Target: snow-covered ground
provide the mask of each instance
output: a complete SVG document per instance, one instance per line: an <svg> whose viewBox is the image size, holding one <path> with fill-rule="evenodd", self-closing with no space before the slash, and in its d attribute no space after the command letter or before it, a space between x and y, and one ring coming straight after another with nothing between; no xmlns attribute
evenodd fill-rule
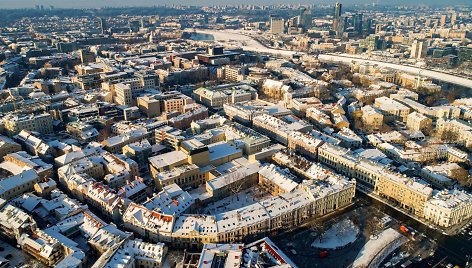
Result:
<svg viewBox="0 0 472 268"><path fill-rule="evenodd" d="M421 68L400 64L384 62L375 60L359 59L354 59L350 56L346 54L337 55L327 54L320 54L319 58L323 60L350 63L354 60L363 63L370 63L378 65L380 67L385 67L397 70L399 70L431 78L466 87L472 88L472 80L465 78L449 74ZM233 30L218 31L214 30L198 30L196 32L213 35L216 41L229 43L239 46L245 50L263 53L276 54L284 56L291 56L297 52L293 51L279 49L274 49L265 47L254 39L251 35L255 35L253 32Z"/></svg>
<svg viewBox="0 0 472 268"><path fill-rule="evenodd" d="M380 233L376 239L372 239L367 242L358 254L354 262L352 267L376 267L375 264L380 264L385 257L386 257L397 248L407 241L405 237L395 230L391 228L389 228Z"/></svg>
<svg viewBox="0 0 472 268"><path fill-rule="evenodd" d="M271 195L265 191L261 190L256 186L247 189L240 192L236 195L231 196L217 201L209 204L204 208L203 213L215 215L216 214L225 212L233 210L247 206L269 198Z"/></svg>
<svg viewBox="0 0 472 268"><path fill-rule="evenodd" d="M472 88L472 80L469 79L431 70L401 64L391 63L374 60L363 59L353 58L346 54L335 55L329 54L320 54L319 57L320 60L349 63L353 61L360 63L368 63L375 64L379 67L384 67L396 70L404 71L412 74L419 75L438 80L466 87Z"/></svg>
<svg viewBox="0 0 472 268"><path fill-rule="evenodd" d="M359 229L357 225L356 227L351 220L346 219L335 224L329 229L321 236L317 237L311 246L317 248L329 249L333 249L345 246L356 241L357 237L359 233Z"/></svg>
<svg viewBox="0 0 472 268"><path fill-rule="evenodd" d="M243 50L263 53L274 54L278 54L284 56L291 56L296 53L295 51L283 50L274 49L265 47L250 36L251 32L232 30L217 31L215 30L197 30L198 33L208 34L213 35L215 41L224 42L240 46Z"/></svg>

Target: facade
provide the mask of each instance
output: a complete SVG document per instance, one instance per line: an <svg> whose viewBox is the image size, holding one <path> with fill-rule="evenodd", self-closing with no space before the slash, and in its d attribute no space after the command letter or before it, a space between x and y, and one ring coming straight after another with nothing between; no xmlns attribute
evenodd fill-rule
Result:
<svg viewBox="0 0 472 268"><path fill-rule="evenodd" d="M410 109L406 106L392 99L385 97L380 97L375 100L374 107L378 108L383 114L384 116L384 120L388 122L395 120L400 120L398 121L406 122L408 116L410 112Z"/></svg>
<svg viewBox="0 0 472 268"><path fill-rule="evenodd" d="M56 239L52 237L44 232L36 228L32 235L26 234L22 234L18 242L22 249L24 251L38 260L45 264L49 266L53 266L63 258L65 254L63 250L62 244Z"/></svg>
<svg viewBox="0 0 472 268"><path fill-rule="evenodd" d="M0 216L2 220L0 223L0 232L5 236L11 239L16 240L20 239L21 235L25 233L29 233L36 228L36 223L33 218L22 210L10 204L7 204L0 209Z"/></svg>
<svg viewBox="0 0 472 268"><path fill-rule="evenodd" d="M367 106L362 107L362 121L365 128L372 130L377 130L381 128L383 124L384 118L383 114L377 109L374 107L369 105Z"/></svg>
<svg viewBox="0 0 472 268"><path fill-rule="evenodd" d="M21 148L20 144L17 143L11 139L5 136L0 136L0 159L1 159L6 155L8 154L17 152L21 150Z"/></svg>
<svg viewBox="0 0 472 268"><path fill-rule="evenodd" d="M268 165L261 168L258 173L259 175L259 185L267 192L274 196L278 196L284 193L288 193L292 191L299 186L294 180L294 176L291 174L282 170L274 165Z"/></svg>
<svg viewBox="0 0 472 268"><path fill-rule="evenodd" d="M218 86L213 88L199 88L193 92L193 96L198 102L202 103L208 107L223 107L224 104L233 104L243 102L250 101L257 98L257 91L249 85L245 84L231 84L227 85Z"/></svg>
<svg viewBox="0 0 472 268"><path fill-rule="evenodd" d="M283 18L277 17L270 17L270 33L273 34L283 34L285 31L285 23Z"/></svg>
<svg viewBox="0 0 472 268"><path fill-rule="evenodd" d="M385 171L379 178L376 183L374 191L381 196L390 200L398 204L402 208L412 213L421 217L424 217L424 210L425 204L432 196L433 190L423 181L416 180L412 178L406 178L399 174L390 173Z"/></svg>
<svg viewBox="0 0 472 268"><path fill-rule="evenodd" d="M8 136L12 136L17 134L21 131L24 130L37 132L41 134L48 134L53 132L52 120L52 116L49 114L43 113L45 114L40 114L36 115L32 114L28 115L18 115L10 114L3 117L3 121L5 130Z"/></svg>
<svg viewBox="0 0 472 268"><path fill-rule="evenodd" d="M144 96L142 97L138 97L137 100L137 105L141 112L145 114L146 114L146 116L150 118L158 116L161 113L160 108L160 101L156 99L153 97L148 96Z"/></svg>
<svg viewBox="0 0 472 268"><path fill-rule="evenodd" d="M208 176L207 172L201 172L199 167L194 164L185 164L166 171L157 173L153 173L154 179L158 188L161 189L166 186L172 184L176 184L180 187L185 189L191 187L196 188L200 185L204 184ZM153 169L150 170L153 172Z"/></svg>
<svg viewBox="0 0 472 268"><path fill-rule="evenodd" d="M424 218L432 223L442 227L449 227L468 220L472 215L472 194L458 190L444 190L434 195L431 199L426 202L424 212Z"/></svg>
<svg viewBox="0 0 472 268"><path fill-rule="evenodd" d="M316 138L311 135L302 133L297 131L292 131L288 136L288 148L309 158L314 160L317 159L318 149L324 142Z"/></svg>
<svg viewBox="0 0 472 268"><path fill-rule="evenodd" d="M428 47L426 41L414 40L412 45L411 47L410 58L415 59L421 59L425 57L427 53Z"/></svg>
<svg viewBox="0 0 472 268"><path fill-rule="evenodd" d="M0 198L7 200L9 200L17 196L26 192L34 190L34 185L41 179L37 173L34 169L28 169L15 175L0 180Z"/></svg>
<svg viewBox="0 0 472 268"><path fill-rule="evenodd" d="M131 86L127 84L119 83L115 85L114 84L115 94L116 94L115 99L115 103L119 105L133 106L133 96Z"/></svg>
<svg viewBox="0 0 472 268"><path fill-rule="evenodd" d="M408 129L415 131L421 131L426 134L430 133L432 129L432 120L429 118L423 115L416 112L414 112L408 115L406 124Z"/></svg>
<svg viewBox="0 0 472 268"><path fill-rule="evenodd" d="M472 148L472 126L470 123L460 120L449 120L439 119L436 123L435 132L436 130L436 135L444 141L455 142L464 146L468 148Z"/></svg>

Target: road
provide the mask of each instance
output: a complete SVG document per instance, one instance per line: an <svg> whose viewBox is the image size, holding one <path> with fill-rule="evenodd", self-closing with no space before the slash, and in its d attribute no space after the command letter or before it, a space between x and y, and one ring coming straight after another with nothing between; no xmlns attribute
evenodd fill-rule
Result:
<svg viewBox="0 0 472 268"><path fill-rule="evenodd" d="M407 72L415 75L419 75L433 79L465 87L472 89L472 80L465 78L441 72L405 65L374 60L355 58L346 54L333 55L335 54L320 54L319 59L323 61L333 62L350 63L354 61L361 63L368 63L375 64L380 67L384 67L396 70ZM232 30L219 31L215 30L196 30L197 33L208 34L213 35L215 41L232 43L239 46L244 50L262 53L272 54L284 56L291 56L298 52L288 50L268 48L247 34L244 34L242 31Z"/></svg>
<svg viewBox="0 0 472 268"><path fill-rule="evenodd" d="M465 267L466 264L470 257L472 257L472 242L471 237L467 234L461 234L453 236L447 236L418 222L386 205L376 200L366 196L362 197L372 202L374 207L387 214L406 225L412 227L420 233L433 240L437 243L437 249L434 258L436 260L447 257L447 261L452 263L461 267Z"/></svg>
<svg viewBox="0 0 472 268"><path fill-rule="evenodd" d="M433 79L469 88L472 88L472 80L465 78L449 74L431 70L410 66L398 64L379 61L356 58L351 57L347 55L342 54L338 55L326 54L320 54L318 58L322 61L350 63L354 61L360 63L369 63L377 65L379 67L384 67L396 70L407 72L415 75L419 75Z"/></svg>

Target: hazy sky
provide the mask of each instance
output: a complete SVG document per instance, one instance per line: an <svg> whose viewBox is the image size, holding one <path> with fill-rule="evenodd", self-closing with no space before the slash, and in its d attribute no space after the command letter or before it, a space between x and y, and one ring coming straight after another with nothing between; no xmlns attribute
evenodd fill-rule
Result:
<svg viewBox="0 0 472 268"><path fill-rule="evenodd" d="M253 0L248 1L234 0L0 0L0 8L31 8L37 5L42 5L46 6L53 5L58 8L81 8L94 7L117 6L147 6L169 4L205 5L242 4L266 4L289 3L295 3L308 4L312 3L317 4L333 3L337 0ZM471 4L472 0L339 0L339 2L346 4L362 4L376 2L383 4L420 4L420 3L436 5L437 4Z"/></svg>

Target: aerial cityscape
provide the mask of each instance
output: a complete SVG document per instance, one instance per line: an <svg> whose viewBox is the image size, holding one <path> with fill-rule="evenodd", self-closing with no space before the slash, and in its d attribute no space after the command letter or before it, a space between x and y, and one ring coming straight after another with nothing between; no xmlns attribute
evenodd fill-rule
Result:
<svg viewBox="0 0 472 268"><path fill-rule="evenodd" d="M304 2L265 0L252 2L195 0L190 2L112 1L1 0L0 5L0 267L115 268L343 268L472 267L472 1L359 0Z"/></svg>

